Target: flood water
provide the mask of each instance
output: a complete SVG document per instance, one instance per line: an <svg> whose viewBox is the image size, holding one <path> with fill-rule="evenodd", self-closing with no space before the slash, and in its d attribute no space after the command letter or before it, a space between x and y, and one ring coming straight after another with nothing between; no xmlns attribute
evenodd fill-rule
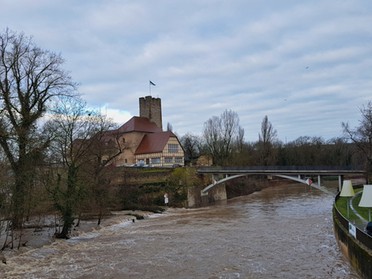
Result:
<svg viewBox="0 0 372 279"><path fill-rule="evenodd" d="M166 213L133 223L123 222L81 235L67 241L57 241L52 244L9 258L8 263L3 271L6 278L237 278L360 278L351 268L339 249L334 237L331 212L333 197L315 190L310 191L305 185L292 185L269 188L251 195L232 199L223 204L197 209L170 209Z"/></svg>

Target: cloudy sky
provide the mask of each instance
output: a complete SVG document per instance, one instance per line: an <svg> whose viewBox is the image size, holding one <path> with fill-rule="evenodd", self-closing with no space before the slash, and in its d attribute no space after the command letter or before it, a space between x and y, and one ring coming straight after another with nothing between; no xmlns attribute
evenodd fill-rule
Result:
<svg viewBox="0 0 372 279"><path fill-rule="evenodd" d="M0 0L0 32L6 28L32 36L38 46L61 54L66 61L64 67L80 85L79 90L88 104L113 117L116 122L123 123L131 117L139 114L138 98L150 94L149 79L157 85L151 87L151 95L162 98L163 127L170 123L178 135L202 133L204 123L213 116L219 116L227 109L237 112L247 141L257 141L262 120L266 114L283 142L293 140L301 136L320 136L327 140L342 135L341 122L348 122L354 128L360 119L360 108L372 99L372 0L315 0L309 1L287 0L236 0L232 1L204 0L91 0L87 1L67 0Z"/></svg>

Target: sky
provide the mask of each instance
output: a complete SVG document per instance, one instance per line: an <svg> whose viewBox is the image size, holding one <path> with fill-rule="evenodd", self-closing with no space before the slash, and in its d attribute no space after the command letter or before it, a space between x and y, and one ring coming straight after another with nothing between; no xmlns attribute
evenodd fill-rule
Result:
<svg viewBox="0 0 372 279"><path fill-rule="evenodd" d="M309 1L287 0L233 0L229 1L215 0L91 0L87 1L67 0L0 0L0 33L4 32L6 28L30 36L39 47L60 54L65 60L63 67L79 85L78 89L89 106L99 110L121 124L139 114L139 98L150 95L161 98L163 115L163 128L169 123L177 135L182 136L186 134L202 135L204 123L214 116L219 117L226 109L238 113L240 126L245 130L245 140L249 142L257 141L260 133L262 120L266 116L277 132L278 139L284 142L292 141L302 136L319 137L328 140L343 135L341 123L346 121L352 127L357 127L361 118L360 109L372 100L372 0L315 0ZM150 86L150 80L157 86Z"/></svg>

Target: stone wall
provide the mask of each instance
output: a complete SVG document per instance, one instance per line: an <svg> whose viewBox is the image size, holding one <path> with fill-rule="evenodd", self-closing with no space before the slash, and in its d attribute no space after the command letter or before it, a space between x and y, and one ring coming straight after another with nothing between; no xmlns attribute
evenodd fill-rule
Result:
<svg viewBox="0 0 372 279"><path fill-rule="evenodd" d="M188 190L188 207L196 207L205 206L218 202L222 201L226 201L227 199L226 187L224 183L221 184L216 186L209 190L207 194L202 196L201 194L201 190L205 188L205 186L201 186L190 188Z"/></svg>

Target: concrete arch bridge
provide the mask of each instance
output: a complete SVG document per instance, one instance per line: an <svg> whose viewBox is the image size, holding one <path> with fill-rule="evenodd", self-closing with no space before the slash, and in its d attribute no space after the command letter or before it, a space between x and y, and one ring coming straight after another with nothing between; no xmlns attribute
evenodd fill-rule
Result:
<svg viewBox="0 0 372 279"><path fill-rule="evenodd" d="M213 183L201 190L201 196L208 195L208 192L215 187L224 183L224 182L248 175L265 175L269 177L279 177L291 180L308 185L321 191L333 194L325 187L321 185L321 176L338 176L339 190L341 190L344 175L365 175L365 171L338 167L299 167L295 166L287 167L272 166L268 167L260 167L204 167L198 168L197 172L200 174L211 174ZM318 181L314 182L311 178L316 176Z"/></svg>

